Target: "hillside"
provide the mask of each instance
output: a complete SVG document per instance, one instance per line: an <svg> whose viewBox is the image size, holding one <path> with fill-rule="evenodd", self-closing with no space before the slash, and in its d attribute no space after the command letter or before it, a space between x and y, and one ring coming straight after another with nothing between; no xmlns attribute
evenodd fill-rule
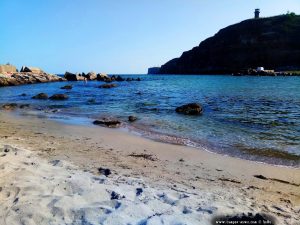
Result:
<svg viewBox="0 0 300 225"><path fill-rule="evenodd" d="M222 29L216 34L200 43L200 45L188 51L184 52L180 58L173 59L161 66L159 73L164 74L219 74L236 73L249 68L256 68L261 66L267 69L284 70L298 70L300 66L300 16L291 14L272 17L246 20Z"/></svg>

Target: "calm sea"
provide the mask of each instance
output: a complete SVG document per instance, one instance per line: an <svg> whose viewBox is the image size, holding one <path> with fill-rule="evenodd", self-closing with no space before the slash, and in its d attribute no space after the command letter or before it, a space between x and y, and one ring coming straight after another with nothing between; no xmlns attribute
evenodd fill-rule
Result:
<svg viewBox="0 0 300 225"><path fill-rule="evenodd" d="M32 108L23 112L32 115L38 115L73 123L91 124L93 119L105 116L112 116L127 122L128 115L135 115L140 119L132 124L127 124L127 128L148 137L168 142L189 145L196 147L203 147L210 151L257 161L283 165L300 166L300 77L249 77L217 76L151 75L138 75L142 78L142 82L119 82L118 87L109 89L101 89L97 87L103 82L94 81L84 82L68 82L39 84L0 88L0 103L30 103ZM176 107L189 102L199 102L204 108L203 116L190 116L180 115L175 112ZM30 98L43 91L49 95L57 93L66 93L70 97L68 101L35 100ZM63 90L59 88L66 84L73 84L73 90ZM26 93L24 97L19 95Z"/></svg>

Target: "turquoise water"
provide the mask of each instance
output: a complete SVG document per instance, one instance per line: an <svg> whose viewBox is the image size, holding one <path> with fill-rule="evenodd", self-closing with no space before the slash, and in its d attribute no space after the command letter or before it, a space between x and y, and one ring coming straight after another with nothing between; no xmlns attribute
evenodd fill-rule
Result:
<svg viewBox="0 0 300 225"><path fill-rule="evenodd" d="M258 161L284 165L300 166L300 77L259 77L209 76L156 75L140 75L142 82L120 82L118 87L110 89L103 89L97 88L102 82L94 81L86 82L68 82L39 84L0 88L0 103L15 102L32 104L31 109L39 111L48 117L89 124L93 119L105 116L111 116L126 121L128 115L135 115L140 119L132 124L127 124L128 128L151 138L176 143L190 145L197 147L204 147L210 151ZM204 108L203 116L190 116L180 115L175 112L175 107L190 102L199 102ZM66 93L70 97L68 101L34 100L30 98L41 91L50 95L56 93ZM73 85L73 90L63 90L59 88L67 83ZM22 93L26 92L27 96L21 97ZM59 109L54 113L52 109Z"/></svg>

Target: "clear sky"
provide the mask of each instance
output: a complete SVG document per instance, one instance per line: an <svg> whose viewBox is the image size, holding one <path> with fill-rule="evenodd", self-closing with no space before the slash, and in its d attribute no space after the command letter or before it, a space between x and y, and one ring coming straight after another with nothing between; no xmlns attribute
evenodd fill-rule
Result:
<svg viewBox="0 0 300 225"><path fill-rule="evenodd" d="M161 65L173 58L180 56L182 52L192 48L208 37L213 35L220 29L231 24L253 17L254 9L258 7L261 11L261 16L269 16L281 14L291 11L300 14L300 0L25 0L0 0L0 64L9 62L19 68L23 65L36 66L52 73L63 73L67 70L73 72L86 72L90 71L112 73L146 73L148 67Z"/></svg>

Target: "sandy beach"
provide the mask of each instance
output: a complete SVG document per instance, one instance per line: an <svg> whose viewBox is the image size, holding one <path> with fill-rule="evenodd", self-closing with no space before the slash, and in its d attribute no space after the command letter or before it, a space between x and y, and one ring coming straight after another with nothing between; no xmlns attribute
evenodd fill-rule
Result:
<svg viewBox="0 0 300 225"><path fill-rule="evenodd" d="M211 220L216 216L233 215L240 213L264 213L273 217L278 224L300 224L300 169L275 166L243 160L211 153L203 150L153 141L118 129L103 128L98 126L81 126L69 125L41 118L21 117L1 111L0 118L0 140L1 148L0 165L1 172L0 187L0 224L8 225L15 224L204 224L211 224Z"/></svg>

